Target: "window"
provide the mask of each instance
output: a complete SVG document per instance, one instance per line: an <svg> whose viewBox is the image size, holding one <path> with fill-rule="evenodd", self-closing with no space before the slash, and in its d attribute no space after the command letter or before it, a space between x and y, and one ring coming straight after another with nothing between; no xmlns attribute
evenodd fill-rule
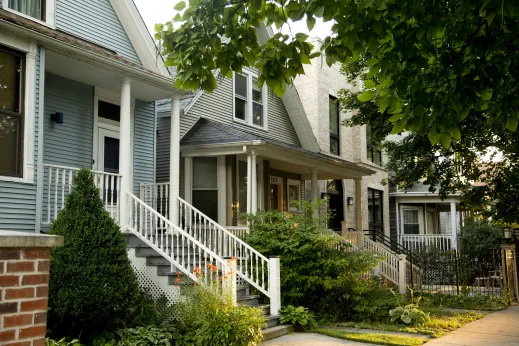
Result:
<svg viewBox="0 0 519 346"><path fill-rule="evenodd" d="M265 85L260 88L258 84L258 80L255 75L246 73L234 73L234 119L241 122L254 126L263 128L267 127L266 111L267 89Z"/></svg>
<svg viewBox="0 0 519 346"><path fill-rule="evenodd" d="M406 234L420 234L420 230L419 211L418 209L403 209L402 212L403 233Z"/></svg>
<svg viewBox="0 0 519 346"><path fill-rule="evenodd" d="M372 133L371 128L368 124L366 127L367 155L367 159L371 162L377 165L382 165L382 152L378 147L378 143L375 142L372 138Z"/></svg>
<svg viewBox="0 0 519 346"><path fill-rule="evenodd" d="M297 180L293 180L289 179L287 181L288 210L288 211L295 212L296 212L300 211L301 203L301 182Z"/></svg>
<svg viewBox="0 0 519 346"><path fill-rule="evenodd" d="M192 165L193 178L192 183L192 196L193 206L198 209L204 214L213 220L217 220L218 214L218 197L217 174L217 157L194 157Z"/></svg>
<svg viewBox="0 0 519 346"><path fill-rule="evenodd" d="M45 19L44 12L45 14L45 0L8 0L8 8L34 18L44 21Z"/></svg>
<svg viewBox="0 0 519 346"><path fill-rule="evenodd" d="M339 137L340 117L340 113L339 104L336 98L329 96L329 113L330 135L330 153L338 155L340 154L340 142Z"/></svg>
<svg viewBox="0 0 519 346"><path fill-rule="evenodd" d="M22 167L23 163L24 112L23 105L24 95L23 91L24 79L24 54L0 46L0 149L0 175L14 177L22 177L23 173Z"/></svg>
<svg viewBox="0 0 519 346"><path fill-rule="evenodd" d="M107 102L99 100L98 103L98 116L107 119L118 122L120 122L120 106Z"/></svg>
<svg viewBox="0 0 519 346"><path fill-rule="evenodd" d="M368 212L369 230L377 230L383 232L383 191L368 188Z"/></svg>

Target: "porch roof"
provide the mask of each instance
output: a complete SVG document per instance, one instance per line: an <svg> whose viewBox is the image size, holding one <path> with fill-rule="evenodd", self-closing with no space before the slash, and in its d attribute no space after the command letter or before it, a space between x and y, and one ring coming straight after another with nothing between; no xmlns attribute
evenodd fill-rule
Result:
<svg viewBox="0 0 519 346"><path fill-rule="evenodd" d="M51 68L50 72L72 79L77 80L83 76L88 79L89 75L93 78L98 76L92 76L94 68L101 69L100 75L106 74L104 79L125 76L129 77L134 83L135 87L132 92L136 92L138 98L147 101L163 99L169 97L174 93L184 93L183 91L174 89L171 76L157 73L127 59L109 49L67 33L53 29L47 26L17 15L5 10L0 9L0 30L5 29L14 33L37 40L38 44L52 51L54 59L47 61ZM78 80L95 86L95 80ZM55 60L55 70L53 70L52 60Z"/></svg>
<svg viewBox="0 0 519 346"><path fill-rule="evenodd" d="M260 156L271 160L273 168L303 175L303 179L310 179L312 168L318 168L318 179L322 180L331 179L352 179L372 175L375 171L352 162L321 152L314 152L295 145L243 131L221 123L203 118L200 118L181 140L181 152L186 156L203 156L233 154L244 154L253 150Z"/></svg>

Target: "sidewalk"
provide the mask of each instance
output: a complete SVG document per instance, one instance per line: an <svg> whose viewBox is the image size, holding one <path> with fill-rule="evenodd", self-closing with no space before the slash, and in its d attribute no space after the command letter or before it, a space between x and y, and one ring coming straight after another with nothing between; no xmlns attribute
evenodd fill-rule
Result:
<svg viewBox="0 0 519 346"><path fill-rule="evenodd" d="M261 346L342 346L346 345L351 346L374 346L371 344L361 343L357 342L344 340L330 337L315 333L293 333L284 336L261 343Z"/></svg>
<svg viewBox="0 0 519 346"><path fill-rule="evenodd" d="M427 342L425 346L452 346L471 345L469 346L497 345L501 346L506 345L519 345L519 306L515 306L502 311L497 312L487 315L482 319L468 324L455 331L454 331L443 337Z"/></svg>

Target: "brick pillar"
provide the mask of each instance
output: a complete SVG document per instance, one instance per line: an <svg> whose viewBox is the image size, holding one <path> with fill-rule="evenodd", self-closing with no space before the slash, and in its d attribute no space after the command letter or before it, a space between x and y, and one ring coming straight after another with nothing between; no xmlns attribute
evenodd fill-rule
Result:
<svg viewBox="0 0 519 346"><path fill-rule="evenodd" d="M59 237L16 232L0 231L0 346L28 346L45 345L45 340L48 302L48 292L50 261L50 247L63 245L63 238Z"/></svg>

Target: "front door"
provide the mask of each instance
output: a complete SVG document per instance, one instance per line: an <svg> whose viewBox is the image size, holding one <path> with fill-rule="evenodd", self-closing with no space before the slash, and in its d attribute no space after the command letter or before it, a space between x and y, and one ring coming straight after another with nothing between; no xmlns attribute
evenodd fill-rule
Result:
<svg viewBox="0 0 519 346"><path fill-rule="evenodd" d="M119 132L113 130L102 128L98 128L98 144L97 167L97 171L106 173L119 174ZM120 179L118 176L110 175L103 175L97 174L96 178L98 186L101 190L103 200L107 206L113 206L117 204L118 198L118 187L120 184Z"/></svg>
<svg viewBox="0 0 519 346"><path fill-rule="evenodd" d="M284 210L283 201L283 178L280 177L270 176L270 191L269 206L269 210L275 210L282 211Z"/></svg>

